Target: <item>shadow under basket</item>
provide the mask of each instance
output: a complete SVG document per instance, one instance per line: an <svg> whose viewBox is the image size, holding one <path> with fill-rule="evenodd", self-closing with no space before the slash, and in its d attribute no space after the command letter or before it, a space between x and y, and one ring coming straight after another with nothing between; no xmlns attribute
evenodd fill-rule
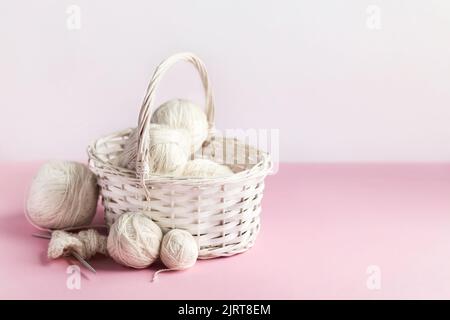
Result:
<svg viewBox="0 0 450 320"><path fill-rule="evenodd" d="M271 168L271 162L268 154L236 139L225 138L213 135L196 154L194 158L206 158L221 164L227 164L236 173L228 177L200 178L148 175L143 181L135 171L117 166L114 160L122 151L133 130L127 129L103 137L95 141L88 147L89 167L96 174L105 211L106 224L110 226L122 213L145 212L159 225L164 233L174 228L186 230L192 234L198 243L200 260L237 254L245 251L252 247L260 229L261 202L264 188L264 180ZM207 79L202 78L205 88L208 86ZM213 112L207 112L210 122ZM151 103L151 99L146 99L147 106ZM186 60L192 59L192 55L188 55ZM200 70L205 74L206 70Z"/></svg>

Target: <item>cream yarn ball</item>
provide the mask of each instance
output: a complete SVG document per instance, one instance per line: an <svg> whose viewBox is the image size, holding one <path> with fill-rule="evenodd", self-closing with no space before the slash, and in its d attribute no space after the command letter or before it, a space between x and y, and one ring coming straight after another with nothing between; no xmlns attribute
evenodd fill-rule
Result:
<svg viewBox="0 0 450 320"><path fill-rule="evenodd" d="M158 174L177 175L181 174L182 168L192 154L199 150L206 139L208 135L208 123L205 113L198 106L187 100L179 99L174 99L166 102L156 109L151 118L151 122L148 135L150 154L149 159L147 159L149 172ZM138 148L138 130L134 129L128 139L121 154L113 161L113 164L132 170L136 170L136 163Z"/></svg>
<svg viewBox="0 0 450 320"><path fill-rule="evenodd" d="M149 158L147 163L149 167L149 171L153 173L173 175L179 174L189 159L191 142L189 134L185 129L174 129L164 126L152 124L149 132L150 136L150 147Z"/></svg>
<svg viewBox="0 0 450 320"><path fill-rule="evenodd" d="M182 176L193 177L198 177L202 178L211 177L224 177L229 176L233 174L232 170L227 166L219 164L213 161L206 159L195 159L187 162L183 169Z"/></svg>
<svg viewBox="0 0 450 320"><path fill-rule="evenodd" d="M161 245L160 257L165 266L170 269L183 270L192 267L195 263L198 257L199 251L198 246L193 236L188 231L177 229L172 229L164 235Z"/></svg>
<svg viewBox="0 0 450 320"><path fill-rule="evenodd" d="M150 216L144 213L125 213L120 216L111 227L107 241L107 249L110 256L117 262L123 265L138 269L147 267L153 263L159 256L162 232L158 225L151 220Z"/></svg>
<svg viewBox="0 0 450 320"><path fill-rule="evenodd" d="M173 99L164 103L156 109L152 116L150 122L165 125L171 128L178 129L185 129L189 132L192 144L191 149L191 153L194 153L201 148L202 145L208 136L208 121L205 112L198 106L189 100L181 99Z"/></svg>
<svg viewBox="0 0 450 320"><path fill-rule="evenodd" d="M148 171L152 173L172 175L180 173L190 156L191 142L189 133L184 129L176 129L170 128L164 125L151 124L149 130L149 158L145 160L148 167ZM131 134L126 144L122 153L115 159L115 164L132 170L136 170L136 166L138 143L137 128Z"/></svg>
<svg viewBox="0 0 450 320"><path fill-rule="evenodd" d="M98 201L98 189L96 176L84 165L80 163L69 161L52 161L41 166L33 180L30 188L26 205L27 212L27 216L31 223L38 227L49 229L57 229L81 226L90 224L95 215Z"/></svg>

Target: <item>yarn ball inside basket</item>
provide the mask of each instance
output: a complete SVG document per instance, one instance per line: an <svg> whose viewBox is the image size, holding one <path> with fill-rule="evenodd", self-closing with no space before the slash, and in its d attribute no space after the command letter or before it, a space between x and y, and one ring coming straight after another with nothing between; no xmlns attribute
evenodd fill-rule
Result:
<svg viewBox="0 0 450 320"><path fill-rule="evenodd" d="M227 166L223 165L207 159L195 159L187 162L183 169L182 176L191 177L207 178L208 177L224 177L229 176L233 174L232 170Z"/></svg>
<svg viewBox="0 0 450 320"><path fill-rule="evenodd" d="M154 148L153 157L159 156L159 160L153 162L149 169L153 173L172 174L179 168L180 163L184 164L188 160L181 160L185 157L180 156L173 146L166 148L160 146L161 143L165 144L177 139L177 135L183 135L183 136L178 142L184 150L188 153L188 157L200 149L203 143L207 139L208 133L208 122L205 113L196 105L188 100L180 99L173 99L164 103L156 109L151 118L151 123L148 134L150 135L148 138L150 144L149 148L156 143L151 141L157 139L159 146ZM138 148L138 130L134 128L125 144L123 150L113 162L115 165L132 170L136 170L136 163ZM185 132L188 137L184 136ZM167 153L163 152L158 151L167 151Z"/></svg>
<svg viewBox="0 0 450 320"><path fill-rule="evenodd" d="M150 172L160 174L179 174L187 162L190 155L190 149L191 143L189 133L183 129L174 129L164 126L152 124L149 133L150 147L149 158L144 160Z"/></svg>
<svg viewBox="0 0 450 320"><path fill-rule="evenodd" d="M176 129L170 128L164 125L151 124L149 130L146 134L148 134L149 150L148 158L143 159L147 171L152 173L161 174L180 174L190 155L191 142L189 133L184 129ZM122 153L114 161L116 165L132 170L136 170L136 165L138 144L137 129L134 129L125 145Z"/></svg>
<svg viewBox="0 0 450 320"><path fill-rule="evenodd" d="M162 232L158 225L151 220L150 216L144 213L125 213L120 216L111 227L107 241L107 249L110 256L117 262L123 265L138 269L145 268L152 264L159 256Z"/></svg>
<svg viewBox="0 0 450 320"><path fill-rule="evenodd" d="M183 99L173 99L164 103L156 109L152 116L150 121L157 124L166 125L171 128L176 129L185 129L189 132L191 140L191 153L194 153L201 148L202 145L207 138L208 134L208 122L204 111L198 106L189 100Z"/></svg>
<svg viewBox="0 0 450 320"><path fill-rule="evenodd" d="M199 251L198 246L193 236L188 231L177 229L172 229L164 235L161 246L161 250L160 254L161 260L164 264L164 265L170 269L181 270L192 267L195 263L198 257Z"/></svg>
<svg viewBox="0 0 450 320"><path fill-rule="evenodd" d="M96 212L98 197L98 189L96 176L84 165L80 163L69 161L52 161L41 166L33 180L30 188L26 205L27 211L27 216L31 223L38 227L48 229L57 229L81 226L90 224L94 217Z"/></svg>

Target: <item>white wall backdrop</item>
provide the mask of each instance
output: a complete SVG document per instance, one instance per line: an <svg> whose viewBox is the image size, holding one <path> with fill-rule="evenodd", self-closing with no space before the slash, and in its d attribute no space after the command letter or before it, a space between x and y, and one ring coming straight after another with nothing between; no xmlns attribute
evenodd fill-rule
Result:
<svg viewBox="0 0 450 320"><path fill-rule="evenodd" d="M0 161L24 161L53 158L86 159L85 146L98 136L135 125L142 97L155 66L164 58L178 51L196 52L207 64L215 91L217 128L280 128L280 156L283 161L319 162L346 161L450 161L450 1L399 0L303 1L296 0L274 1L247 0L157 1L57 0L23 1L0 1ZM160 99L179 96L202 102L201 86L190 66L181 65L172 70L161 87ZM75 16L77 8L81 9L79 30Z"/></svg>

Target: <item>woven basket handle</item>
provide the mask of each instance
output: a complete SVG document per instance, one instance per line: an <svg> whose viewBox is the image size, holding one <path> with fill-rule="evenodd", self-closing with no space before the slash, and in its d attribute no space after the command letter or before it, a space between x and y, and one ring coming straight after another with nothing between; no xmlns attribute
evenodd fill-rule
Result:
<svg viewBox="0 0 450 320"><path fill-rule="evenodd" d="M209 134L208 141L211 136L214 129L214 107L211 87L209 81L206 68L203 62L195 55L186 51L185 53L179 53L171 56L158 65L148 86L146 94L143 101L139 116L138 131L138 149L136 167L138 176L143 177L146 175L148 169L144 164L144 162L147 157L149 150L149 144L147 131L150 125L150 121L154 107L156 92L159 83L161 79L170 68L179 61L183 61L190 62L197 70L202 81L205 93L205 111L209 127Z"/></svg>

